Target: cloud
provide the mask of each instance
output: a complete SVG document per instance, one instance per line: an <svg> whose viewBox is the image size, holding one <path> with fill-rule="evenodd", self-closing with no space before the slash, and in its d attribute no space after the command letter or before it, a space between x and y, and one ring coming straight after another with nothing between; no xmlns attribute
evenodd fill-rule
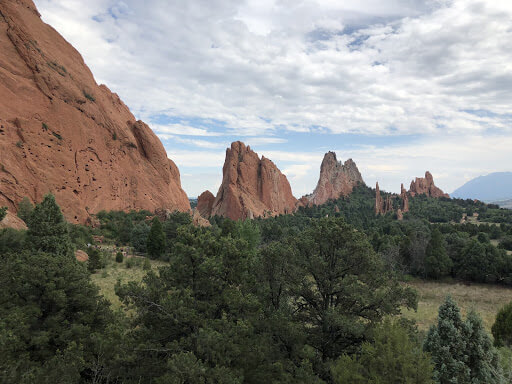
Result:
<svg viewBox="0 0 512 384"><path fill-rule="evenodd" d="M163 140L171 157L180 165L206 163L193 158L192 152L201 157L206 149L216 164L230 140L240 138L267 151L268 157L290 170L294 190L305 189L298 183L315 184L317 177L305 177L306 164L318 169L324 151L305 142L288 139L299 134L361 134L361 141L352 154L363 156L361 163L371 179L380 177L382 187L395 188L399 177L408 179L424 169L437 167L440 181L449 190L458 186L453 181L510 164L509 150L494 138L507 142L512 133L512 117L510 113L512 76L508 63L512 62L512 6L506 2L475 0L361 0L345 1L323 0L239 0L181 1L91 0L86 7L78 0L35 0L44 20L50 23L82 53L99 81L107 83L132 109L137 117L147 121ZM369 147L365 137L420 137L412 147L398 145ZM158 116L182 123L162 124ZM267 148L271 143L286 145L286 149ZM335 150L338 143L329 141L324 144ZM193 190L211 186L193 184ZM481 145L495 145L491 150Z"/></svg>

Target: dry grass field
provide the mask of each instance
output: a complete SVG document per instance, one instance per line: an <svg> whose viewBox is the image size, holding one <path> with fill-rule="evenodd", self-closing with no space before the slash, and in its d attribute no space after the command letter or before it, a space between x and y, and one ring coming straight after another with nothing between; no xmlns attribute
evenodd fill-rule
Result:
<svg viewBox="0 0 512 384"><path fill-rule="evenodd" d="M468 285L456 282L438 282L418 280L406 283L418 290L419 298L417 312L408 310L403 312L405 317L416 321L420 330L427 330L429 326L437 321L438 308L444 300L446 296L450 295L458 304L464 317L471 308L476 310L482 318L486 328L489 332L499 309L512 300L512 288L504 287L495 285L473 284Z"/></svg>
<svg viewBox="0 0 512 384"><path fill-rule="evenodd" d="M447 295L451 296L458 304L464 317L469 309L474 308L481 316L489 333L499 309L512 300L512 288L494 285L474 284L467 285L452 281L441 282L418 280L414 280L406 283L418 291L419 299L417 311L405 310L403 316L416 321L420 330L427 330L431 324L436 322L439 307ZM134 265L127 269L128 257L121 263L116 263L112 255L107 261L107 266L92 275L92 280L99 288L104 297L110 301L115 309L120 308L121 304L114 291L115 284L118 280L124 283L131 281L141 281L146 272L142 267L144 258L133 258ZM152 270L156 270L161 266L168 265L165 262L150 260Z"/></svg>

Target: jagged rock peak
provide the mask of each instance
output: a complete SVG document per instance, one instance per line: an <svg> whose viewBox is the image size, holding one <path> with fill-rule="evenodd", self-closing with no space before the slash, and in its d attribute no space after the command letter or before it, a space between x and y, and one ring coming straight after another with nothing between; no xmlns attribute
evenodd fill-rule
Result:
<svg viewBox="0 0 512 384"><path fill-rule="evenodd" d="M336 199L342 196L347 196L352 192L353 188L359 184L365 184L355 162L351 158L343 163L337 160L335 152L327 152L324 156L321 166L319 180L315 189L311 195L306 196L311 204L320 205L331 199Z"/></svg>
<svg viewBox="0 0 512 384"><path fill-rule="evenodd" d="M405 213L409 211L409 197L407 192L405 188L404 187L403 182L401 185L401 198L402 202L401 209L401 214Z"/></svg>
<svg viewBox="0 0 512 384"><path fill-rule="evenodd" d="M264 157L260 158L250 147L237 140L226 151L226 156L223 168L223 180L213 204L211 214L227 217L236 220L255 217L268 216L294 212L297 201L293 196L289 182L272 161Z"/></svg>
<svg viewBox="0 0 512 384"><path fill-rule="evenodd" d="M376 184L376 190L375 209L375 213L376 215L383 214L383 202L382 197L380 191L379 183L377 181Z"/></svg>
<svg viewBox="0 0 512 384"><path fill-rule="evenodd" d="M445 193L439 188L435 186L432 174L428 171L427 171L424 178L417 178L411 182L410 187L409 194L414 197L414 196L424 194L430 197L438 198L441 197L445 197L449 198L449 195Z"/></svg>
<svg viewBox="0 0 512 384"><path fill-rule="evenodd" d="M43 22L32 0L0 0L0 142L0 206L6 205L13 213L24 196L37 203L49 192L54 194L67 219L75 223L84 223L100 210L161 209L189 211L191 206L181 186L179 168L168 158L162 143L148 126L134 117L126 105L104 85L98 85L82 57L68 42L51 27Z"/></svg>

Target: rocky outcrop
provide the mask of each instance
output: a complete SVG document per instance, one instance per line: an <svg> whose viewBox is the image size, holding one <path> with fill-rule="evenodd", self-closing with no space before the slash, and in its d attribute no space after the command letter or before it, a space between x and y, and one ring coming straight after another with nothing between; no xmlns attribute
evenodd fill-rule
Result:
<svg viewBox="0 0 512 384"><path fill-rule="evenodd" d="M337 161L335 152L327 152L324 156L321 166L320 173L320 177L314 192L310 195L306 196L310 203L316 205L321 205L331 199L337 199L342 196L347 196L352 192L353 188L359 184L364 184L362 177L355 163L352 159L348 159L344 164Z"/></svg>
<svg viewBox="0 0 512 384"><path fill-rule="evenodd" d="M294 212L297 201L293 196L290 185L285 175L283 175L272 161L264 157L260 159L258 155L242 142L237 141L231 144L231 147L226 150L226 156L223 171L223 180L213 204L211 214L226 217L235 220L289 213Z"/></svg>
<svg viewBox="0 0 512 384"><path fill-rule="evenodd" d="M89 260L89 256L85 251L81 250L76 250L75 253L75 257L77 261L81 262L85 262Z"/></svg>
<svg viewBox="0 0 512 384"><path fill-rule="evenodd" d="M124 103L104 85L98 86L80 54L51 27L42 22L32 0L0 1L0 206L6 206L15 213L18 203L26 196L32 201L39 202L48 191L54 194L68 221L85 223L92 213L104 210L147 209L153 211L158 208L185 211L191 210L188 199L181 187L179 171L174 163L168 159L163 145L149 127L141 121L137 121Z"/></svg>
<svg viewBox="0 0 512 384"><path fill-rule="evenodd" d="M417 195L425 194L426 196L435 198L444 197L449 198L449 195L445 193L440 189L436 186L435 186L432 174L428 171L427 171L424 178L417 178L411 182L410 187L409 194L413 197Z"/></svg>
<svg viewBox="0 0 512 384"><path fill-rule="evenodd" d="M208 190L204 192L198 197L197 205L196 209L200 215L204 218L208 218L212 215L211 214L215 200L215 196L209 191Z"/></svg>
<svg viewBox="0 0 512 384"><path fill-rule="evenodd" d="M211 225L211 223L207 219L202 216L197 209L195 209L193 210L192 215L192 224L195 226L206 227L210 227Z"/></svg>
<svg viewBox="0 0 512 384"><path fill-rule="evenodd" d="M28 230L27 226L23 220L11 212L7 210L6 216L0 222L0 229L10 228L18 230Z"/></svg>
<svg viewBox="0 0 512 384"><path fill-rule="evenodd" d="M376 184L376 190L375 209L374 207L375 213L376 215L383 214L383 202L382 197L380 192L380 188L378 182Z"/></svg>
<svg viewBox="0 0 512 384"><path fill-rule="evenodd" d="M402 203L401 208L401 213L404 213L409 212L409 197L406 190L403 185L403 182L401 185L401 195L400 195Z"/></svg>

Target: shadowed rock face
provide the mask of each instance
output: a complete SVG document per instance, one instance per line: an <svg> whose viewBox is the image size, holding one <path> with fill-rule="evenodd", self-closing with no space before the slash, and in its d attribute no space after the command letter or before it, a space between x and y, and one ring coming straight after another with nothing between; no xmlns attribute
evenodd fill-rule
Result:
<svg viewBox="0 0 512 384"><path fill-rule="evenodd" d="M231 144L231 147L226 150L226 157L223 169L223 180L214 202L211 214L226 217L236 220L264 216L268 216L294 212L297 200L293 197L290 185L286 177L279 170L272 161L264 157L260 159L258 155L242 142L237 141Z"/></svg>
<svg viewBox="0 0 512 384"><path fill-rule="evenodd" d="M198 198L196 210L203 218L209 218L211 215L212 210L214 202L215 202L215 197L211 192L207 190L207 191L203 192Z"/></svg>
<svg viewBox="0 0 512 384"><path fill-rule="evenodd" d="M434 184L433 177L431 173L427 171L424 178L417 178L413 181L411 183L410 187L409 194L414 197L414 196L424 194L430 197L438 198L441 197L445 197L449 198L449 195L445 193Z"/></svg>
<svg viewBox="0 0 512 384"><path fill-rule="evenodd" d="M319 205L323 204L331 199L336 199L342 196L347 196L352 192L353 188L359 184L364 184L362 177L355 163L352 159L348 159L344 164L337 161L335 152L328 152L325 155L321 165L320 176L317 186L312 194L306 197L310 204Z"/></svg>
<svg viewBox="0 0 512 384"><path fill-rule="evenodd" d="M53 192L68 221L85 223L90 214L103 210L155 209L159 208L184 211L191 210L188 199L181 187L179 171L174 163L169 159L161 142L146 124L136 120L124 103L104 85L98 86L80 54L51 27L42 22L32 0L0 0L0 203L14 212L24 195L34 202L40 201L46 193Z"/></svg>

